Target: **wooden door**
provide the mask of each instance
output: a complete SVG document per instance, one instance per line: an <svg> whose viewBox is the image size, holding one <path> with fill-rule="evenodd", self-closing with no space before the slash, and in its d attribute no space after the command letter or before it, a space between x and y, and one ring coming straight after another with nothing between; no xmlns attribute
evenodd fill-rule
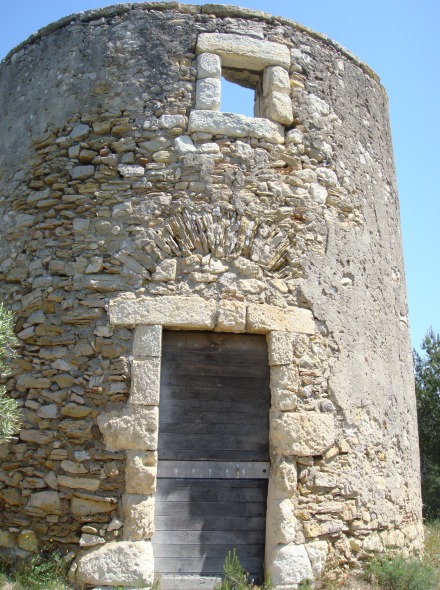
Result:
<svg viewBox="0 0 440 590"><path fill-rule="evenodd" d="M156 572L161 578L163 589L192 590L196 588L212 588L214 580L220 578L226 553L235 548L242 564L255 580L263 577L267 481L269 469L268 443L269 373L265 336L222 334L207 332L183 332L165 331L163 342L161 392L159 411L159 461L156 500L155 533L153 538Z"/></svg>

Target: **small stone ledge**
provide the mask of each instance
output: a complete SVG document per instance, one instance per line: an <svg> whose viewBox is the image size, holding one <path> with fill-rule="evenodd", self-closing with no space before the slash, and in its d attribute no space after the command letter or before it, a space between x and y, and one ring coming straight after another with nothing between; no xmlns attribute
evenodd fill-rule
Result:
<svg viewBox="0 0 440 590"><path fill-rule="evenodd" d="M223 67L242 68L254 71L262 71L269 66L281 66L289 70L291 63L291 59L290 52L287 46L273 42L242 35L225 33L201 33L198 38L196 49L196 53L214 53L221 57Z"/></svg>
<svg viewBox="0 0 440 590"><path fill-rule="evenodd" d="M214 111L202 110L195 110L190 113L188 132L205 132L214 135L226 135L232 137L249 137L259 139L263 139L271 143L280 144L284 143L284 129L282 125L264 118L253 118L231 113L222 113Z"/></svg>

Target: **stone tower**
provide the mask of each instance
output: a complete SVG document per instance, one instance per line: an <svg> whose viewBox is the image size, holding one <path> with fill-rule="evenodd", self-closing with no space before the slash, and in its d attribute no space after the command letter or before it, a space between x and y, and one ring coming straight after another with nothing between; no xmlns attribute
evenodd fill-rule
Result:
<svg viewBox="0 0 440 590"><path fill-rule="evenodd" d="M3 552L23 555L44 547L72 551L72 577L85 586L146 587L158 571L166 588L191 588L195 580L210 588L224 558L203 539L222 539L221 551L235 548L240 528L257 539L248 571L265 571L277 589L295 588L302 579L318 576L329 557L342 571L383 549L417 550L422 538L416 417L398 207L386 95L375 73L336 43L289 20L230 6L152 2L120 5L68 17L40 31L10 53L0 67L0 298L15 312L21 347L9 389L23 407L23 428L11 444L0 448L0 545ZM255 118L220 111L221 77L255 90ZM166 553L178 538L191 554ZM224 495L234 490L235 495L226 509Z"/></svg>

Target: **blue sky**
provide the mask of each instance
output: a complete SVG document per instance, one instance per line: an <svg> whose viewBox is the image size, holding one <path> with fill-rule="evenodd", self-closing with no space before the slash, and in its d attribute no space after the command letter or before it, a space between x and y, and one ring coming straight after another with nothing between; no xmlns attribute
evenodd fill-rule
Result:
<svg viewBox="0 0 440 590"><path fill-rule="evenodd" d="M387 91L389 98L400 201L412 341L414 347L418 347L430 325L436 331L440 331L440 274L439 270L440 216L440 75L439 71L440 55L439 31L440 27L440 2L436 0L366 0L317 0L300 2L296 0L242 0L235 2L231 1L218 4L236 4L289 18L331 37L354 53L376 71ZM115 3L107 0L22 0L18 2L5 2L2 8L2 34L0 38L0 58L4 57L8 51L41 27L66 15ZM193 4L204 4L196 0Z"/></svg>

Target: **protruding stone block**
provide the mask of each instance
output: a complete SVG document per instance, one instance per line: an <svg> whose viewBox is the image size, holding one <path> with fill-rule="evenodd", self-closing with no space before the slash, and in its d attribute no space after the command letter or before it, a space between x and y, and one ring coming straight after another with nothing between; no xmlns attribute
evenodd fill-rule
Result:
<svg viewBox="0 0 440 590"><path fill-rule="evenodd" d="M247 331L251 333L265 333L273 331L283 331L310 334L315 334L315 326L313 316L311 311L303 308L281 308L265 304L249 304L247 316Z"/></svg>
<svg viewBox="0 0 440 590"><path fill-rule="evenodd" d="M76 580L79 584L94 586L98 585L145 587L153 582L154 574L154 563L152 547L150 541L143 541L133 542L128 541L122 542L108 543L91 550L77 559Z"/></svg>
<svg viewBox="0 0 440 590"><path fill-rule="evenodd" d="M182 329L211 329L215 326L216 308L215 302L206 300L200 297L181 297L166 296L157 298L149 297L142 297L138 298L128 297L121 297L109 302L110 322L115 325L154 325L161 324L166 327L178 327Z"/></svg>
<svg viewBox="0 0 440 590"><path fill-rule="evenodd" d="M205 52L214 53L220 56L222 61L222 66L228 67L261 71L266 67L272 65L280 65L287 69L291 66L290 50L284 45L243 35L218 33L203 33L199 35L196 48L196 53L203 53Z"/></svg>
<svg viewBox="0 0 440 590"><path fill-rule="evenodd" d="M216 330L230 332L241 332L245 331L246 325L246 303L241 301L231 300L222 300L219 305L218 318L216 326Z"/></svg>
<svg viewBox="0 0 440 590"><path fill-rule="evenodd" d="M280 586L292 587L292 584L298 584L303 580L312 579L313 575L310 561L304 545L287 544L285 545L277 545L272 550L268 561L269 565L269 575L272 583L275 587Z"/></svg>
<svg viewBox="0 0 440 590"><path fill-rule="evenodd" d="M99 427L103 435L105 444L108 450L155 450L157 447L158 425L158 408L139 405L129 405L121 411L117 411L101 414L97 419Z"/></svg>
<svg viewBox="0 0 440 590"><path fill-rule="evenodd" d="M160 381L161 359L157 357L153 357L142 360L134 360L132 364L132 378L130 400L130 404L139 404L151 406L156 406L159 404L160 386Z"/></svg>
<svg viewBox="0 0 440 590"><path fill-rule="evenodd" d="M203 53L197 56L197 76L199 80L207 78L221 78L221 61L220 56L212 53Z"/></svg>
<svg viewBox="0 0 440 590"><path fill-rule="evenodd" d="M150 539L154 532L154 495L123 494L123 498L124 524L123 536L124 540L135 541Z"/></svg>
<svg viewBox="0 0 440 590"><path fill-rule="evenodd" d="M334 444L336 437L336 430L334 420L332 416L328 414L322 414L318 412L311 411L302 413L296 412L272 412L270 418L270 442L273 452L279 455L292 456L309 456L320 455Z"/></svg>
<svg viewBox="0 0 440 590"><path fill-rule="evenodd" d="M196 109L215 111L219 111L220 107L221 93L221 87L220 80L216 78L204 78L206 79L199 80L196 85Z"/></svg>
<svg viewBox="0 0 440 590"><path fill-rule="evenodd" d="M155 492L156 488L157 460L157 453L146 451L127 451L127 456L125 476L126 480L126 492L130 494L151 494Z"/></svg>
<svg viewBox="0 0 440 590"><path fill-rule="evenodd" d="M133 348L133 355L141 357L161 357L162 351L162 326L158 325L154 326L138 326L135 330Z"/></svg>
<svg viewBox="0 0 440 590"><path fill-rule="evenodd" d="M284 128L278 123L262 118L253 118L231 113L217 113L209 111L195 110L191 112L189 119L189 132L202 132L209 133L213 135L227 135L231 137L248 137L260 139L264 139L269 142L279 144L284 143Z"/></svg>
<svg viewBox="0 0 440 590"><path fill-rule="evenodd" d="M315 577L319 577L323 570L325 565L328 553L328 543L325 541L316 541L305 544L305 548L311 563L312 570Z"/></svg>

